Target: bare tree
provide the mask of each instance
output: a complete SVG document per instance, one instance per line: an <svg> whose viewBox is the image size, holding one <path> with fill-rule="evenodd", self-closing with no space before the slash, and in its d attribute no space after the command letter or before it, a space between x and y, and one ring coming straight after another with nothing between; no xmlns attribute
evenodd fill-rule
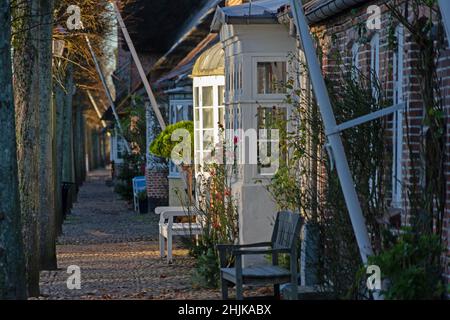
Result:
<svg viewBox="0 0 450 320"><path fill-rule="evenodd" d="M39 0L39 39L38 43L39 95L39 185L40 189L39 202L40 246L40 264L41 270L51 270L56 269L56 233L55 198L54 170L55 165L53 155L53 130L52 121L55 116L52 106L52 45L53 23L53 14L54 4L53 0Z"/></svg>
<svg viewBox="0 0 450 320"><path fill-rule="evenodd" d="M11 42L11 9L9 0L1 0L0 5L0 117L1 132L0 137L0 187L0 299L22 299L26 298L25 258L23 252L20 210L18 187L16 142L15 121L14 116L15 112L12 87Z"/></svg>
<svg viewBox="0 0 450 320"><path fill-rule="evenodd" d="M38 46L36 37L38 33L39 17L38 19L39 0L16 0L13 5L14 33L14 55L13 59L14 73L13 81L16 116L16 123L19 188L23 234L24 247L26 258L27 284L29 296L39 296L39 235L38 231L39 199L40 189L38 184L39 145L39 89Z"/></svg>

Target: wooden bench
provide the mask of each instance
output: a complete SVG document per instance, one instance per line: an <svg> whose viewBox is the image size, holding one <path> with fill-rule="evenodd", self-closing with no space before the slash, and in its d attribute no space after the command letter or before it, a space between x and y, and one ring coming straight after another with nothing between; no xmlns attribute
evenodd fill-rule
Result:
<svg viewBox="0 0 450 320"><path fill-rule="evenodd" d="M198 222L199 216L194 214L194 208L174 207L157 207L154 212L160 215L159 226L159 241L160 255L163 259L165 255L166 239L167 241L167 262L171 263L173 258L172 255L172 250L173 236L190 236L194 235L197 236L202 233L202 224ZM190 217L190 219L196 218L196 222L183 222L185 223L174 222L175 217Z"/></svg>
<svg viewBox="0 0 450 320"><path fill-rule="evenodd" d="M280 284L287 283L291 283L293 289L290 298L297 299L298 277L297 264L298 250L297 246L300 232L301 222L301 215L288 212L278 212L271 241L269 242L240 245L218 245L217 248L219 252L220 260L220 269L222 292L222 299L228 299L228 287L232 284L236 284L236 300L243 300L243 285L247 284L262 285L273 284L274 288L275 298L280 299ZM257 255L268 254L272 254L272 264L265 266L259 266L243 268L242 263L242 255ZM285 253L290 255L290 270L278 266L278 254ZM235 256L235 265L231 268L226 265L228 260L229 255Z"/></svg>

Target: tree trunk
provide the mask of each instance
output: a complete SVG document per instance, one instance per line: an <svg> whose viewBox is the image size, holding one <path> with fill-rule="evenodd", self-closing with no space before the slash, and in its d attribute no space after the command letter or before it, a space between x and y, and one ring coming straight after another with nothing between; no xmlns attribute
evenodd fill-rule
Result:
<svg viewBox="0 0 450 320"><path fill-rule="evenodd" d="M81 128L82 149L82 178L83 182L86 181L87 168L86 165L86 121L87 121L83 113L82 117Z"/></svg>
<svg viewBox="0 0 450 320"><path fill-rule="evenodd" d="M39 106L39 88L36 35L38 31L36 27L39 23L38 12L39 0L22 0L17 6L13 12L15 23L15 40L16 46L14 50L14 93L16 116L16 130L19 188L22 223L23 227L23 238L26 261L28 292L29 296L39 296L39 243L38 228L39 194L40 194L38 169L39 157L39 120L38 116Z"/></svg>
<svg viewBox="0 0 450 320"><path fill-rule="evenodd" d="M83 170L82 166L83 160L82 143L82 120L83 122L82 109L81 104L77 104L75 113L74 136L74 146L75 162L75 166L76 180L77 186L81 186L83 182Z"/></svg>
<svg viewBox="0 0 450 320"><path fill-rule="evenodd" d="M65 99L65 93L63 88L58 84L54 84L55 105L56 113L56 135L55 133L56 140L55 146L56 164L56 177L55 181L56 191L56 195L55 197L56 201L57 233L62 234L63 213L62 200L62 177L63 155L63 123L64 119Z"/></svg>
<svg viewBox="0 0 450 320"><path fill-rule="evenodd" d="M52 103L52 43L53 21L53 0L40 0L40 14L39 37L38 49L39 55L39 135L40 158L39 159L39 185L41 193L39 198L40 220L40 262L41 270L55 270L57 266L56 257L56 245L55 202L55 196L53 152L53 119L54 117Z"/></svg>
<svg viewBox="0 0 450 320"><path fill-rule="evenodd" d="M0 5L0 117L0 126L1 130L0 139L0 250L0 299L26 299L25 257L24 256L21 232L21 216L18 189L17 163L16 140L12 83L11 46L11 9L9 0L1 0Z"/></svg>
<svg viewBox="0 0 450 320"><path fill-rule="evenodd" d="M74 183L73 152L73 119L72 115L73 103L73 92L74 88L73 75L73 66L69 64L66 71L66 80L65 87L66 93L63 114L64 112L63 125L63 134L62 147L63 151L62 180L64 182ZM68 201L69 207L72 203L73 191L74 187L72 186Z"/></svg>

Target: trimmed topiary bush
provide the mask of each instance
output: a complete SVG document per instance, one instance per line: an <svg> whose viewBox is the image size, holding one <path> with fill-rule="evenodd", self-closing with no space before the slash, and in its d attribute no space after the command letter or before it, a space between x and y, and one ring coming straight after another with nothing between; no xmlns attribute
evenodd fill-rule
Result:
<svg viewBox="0 0 450 320"><path fill-rule="evenodd" d="M190 132L191 146L191 157L193 157L194 143L193 139L194 129L194 125L192 121L182 121L171 125L167 126L165 130L160 133L155 140L151 143L150 148L150 153L156 156L168 159L172 158L171 157L172 151L175 146L181 142L181 137L179 141L172 141L172 135L175 131L179 129L184 129Z"/></svg>

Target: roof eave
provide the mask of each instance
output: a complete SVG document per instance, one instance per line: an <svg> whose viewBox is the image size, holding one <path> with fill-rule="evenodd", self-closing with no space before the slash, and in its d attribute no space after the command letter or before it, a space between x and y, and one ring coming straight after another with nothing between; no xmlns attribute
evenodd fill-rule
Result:
<svg viewBox="0 0 450 320"><path fill-rule="evenodd" d="M219 32L223 24L245 25L256 24L278 24L277 16L271 14L255 16L226 16L223 11L217 10L211 25L211 32Z"/></svg>

